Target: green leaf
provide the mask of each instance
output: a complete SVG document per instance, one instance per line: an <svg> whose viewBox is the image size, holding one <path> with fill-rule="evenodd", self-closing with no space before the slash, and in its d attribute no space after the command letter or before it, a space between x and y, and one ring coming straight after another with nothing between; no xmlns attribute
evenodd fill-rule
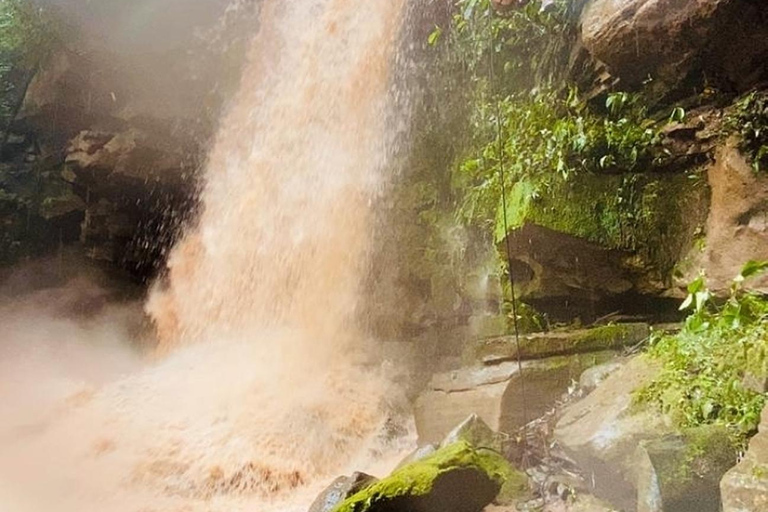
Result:
<svg viewBox="0 0 768 512"><path fill-rule="evenodd" d="M760 261L756 260L751 260L744 265L737 279L741 278L741 281L745 280L758 275L768 270L768 260L764 260Z"/></svg>
<svg viewBox="0 0 768 512"><path fill-rule="evenodd" d="M668 122L672 123L676 123L675 122L679 123L684 121L686 114L685 110L681 107L677 107L673 109Z"/></svg>
<svg viewBox="0 0 768 512"><path fill-rule="evenodd" d="M435 26L435 28L431 34L430 32L430 34L427 41L429 45L434 47L439 41L442 35L442 28L438 26Z"/></svg>

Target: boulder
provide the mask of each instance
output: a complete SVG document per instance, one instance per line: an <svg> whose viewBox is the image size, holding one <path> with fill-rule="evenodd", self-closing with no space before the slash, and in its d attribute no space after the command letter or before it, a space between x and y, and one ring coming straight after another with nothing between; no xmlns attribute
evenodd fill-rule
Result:
<svg viewBox="0 0 768 512"><path fill-rule="evenodd" d="M341 503L353 495L363 490L377 481L375 477L360 472L356 472L349 476L342 476L338 478L327 487L316 499L309 508L309 512L331 512Z"/></svg>
<svg viewBox="0 0 768 512"><path fill-rule="evenodd" d="M525 334L519 338L519 351L517 340L512 336L503 336L484 339L472 347L474 353L472 357L487 365L508 361L515 361L518 357L523 360L540 359L556 356L595 352L622 348L637 345L650 336L650 325L643 323L631 323L601 326L592 329L555 331L544 333Z"/></svg>
<svg viewBox="0 0 768 512"><path fill-rule="evenodd" d="M640 86L650 76L656 83L673 89L686 83L686 77L691 85L701 84L705 76L722 88L744 90L764 79L767 71L762 64L768 56L768 14L761 0L590 0L581 14L582 42L594 57L607 64L613 74L618 76L626 86Z"/></svg>
<svg viewBox="0 0 768 512"><path fill-rule="evenodd" d="M568 390L586 368L603 363L615 357L615 352L605 352L559 357L523 362L523 380L516 362L507 362L492 366L468 367L445 373L436 374L416 401L415 410L416 427L421 443L439 442L458 424L474 413L485 422L492 430L508 434L514 433L526 423L548 412Z"/></svg>
<svg viewBox="0 0 768 512"><path fill-rule="evenodd" d="M742 461L725 475L720 484L723 508L723 512L755 512L768 510L768 406L763 412L758 434L751 439L748 449Z"/></svg>
<svg viewBox="0 0 768 512"><path fill-rule="evenodd" d="M636 477L636 450L641 441L652 440L674 432L671 420L659 413L633 405L633 392L645 385L658 373L658 365L645 356L637 356L610 376L594 391L583 399L565 408L555 428L554 436L559 445L586 473L594 476L595 487L594 492L597 497L611 502L625 510L636 510L637 500Z"/></svg>
<svg viewBox="0 0 768 512"><path fill-rule="evenodd" d="M406 510L425 512L479 512L496 498L503 486L514 490L521 495L527 493L527 477L522 473L513 469L501 455L491 449L475 448L463 440L442 448L429 457L400 468L387 477L350 497L339 505L334 512L396 512Z"/></svg>
<svg viewBox="0 0 768 512"><path fill-rule="evenodd" d="M738 456L738 448L733 442L724 428L717 426L703 426L678 434L669 435L659 439L641 443L637 455L638 512L720 512L721 503L719 483L724 474L736 463Z"/></svg>

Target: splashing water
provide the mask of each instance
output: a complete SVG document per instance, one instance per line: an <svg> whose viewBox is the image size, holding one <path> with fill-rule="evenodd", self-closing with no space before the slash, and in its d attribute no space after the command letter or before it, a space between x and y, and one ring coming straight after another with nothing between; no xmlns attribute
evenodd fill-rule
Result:
<svg viewBox="0 0 768 512"><path fill-rule="evenodd" d="M356 326L356 311L366 267L372 203L384 183L382 173L393 148L390 76L405 0L300 0L265 0L239 93L232 102L210 154L199 222L170 256L168 281L153 291L146 308L156 323L161 359L105 383L85 383L60 406L22 432L0 426L0 508L11 511L118 512L305 510L313 494L329 479L352 468L376 471L402 448L390 433L397 395L385 376L362 355L365 337ZM28 368L29 355L16 355L13 366Z"/></svg>

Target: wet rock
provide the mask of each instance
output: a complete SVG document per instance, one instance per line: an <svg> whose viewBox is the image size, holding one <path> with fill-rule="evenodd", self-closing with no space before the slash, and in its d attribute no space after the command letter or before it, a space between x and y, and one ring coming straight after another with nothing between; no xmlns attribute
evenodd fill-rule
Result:
<svg viewBox="0 0 768 512"><path fill-rule="evenodd" d="M512 266L521 298L538 310L545 312L553 319L569 320L578 317L588 320L616 310L614 300L602 305L599 301L620 296L633 290L634 275L624 267L624 253L603 247L582 237L580 233L571 234L567 231L575 226L558 225L553 221L551 227L544 227L534 222L549 222L542 217L549 214L533 210L527 213L531 220L519 228L510 232L509 241L512 257ZM581 209L580 214L590 218L595 218L594 205L589 202L598 201L574 186L568 191L569 197L560 199L573 209ZM598 192L592 191L593 195L599 196Z"/></svg>
<svg viewBox="0 0 768 512"><path fill-rule="evenodd" d="M420 512L479 512L494 500L504 486L522 497L527 491L527 479L524 474L517 471L500 455L492 450L474 447L462 441L442 448L427 458L400 468L387 477L345 500L335 511L340 512L397 512L416 509Z"/></svg>
<svg viewBox="0 0 768 512"><path fill-rule="evenodd" d="M636 461L636 450L641 441L652 440L674 432L671 421L657 412L633 406L632 399L633 392L649 382L658 372L658 366L644 356L638 356L610 376L594 391L583 399L565 408L555 428L554 437L563 450L572 458L587 475L592 475L595 485L594 492L596 496L611 502L626 510L636 510L637 496L635 471Z"/></svg>
<svg viewBox="0 0 768 512"><path fill-rule="evenodd" d="M470 414L476 414L494 431L510 434L529 421L541 416L551 409L586 368L602 363L615 357L615 352L608 352L559 357L523 362L523 378L521 380L517 362L506 362L491 366L468 367L446 373L436 374L416 401L415 408L416 427L422 443L439 442L458 424L464 421Z"/></svg>
<svg viewBox="0 0 768 512"><path fill-rule="evenodd" d="M660 439L641 443L638 452L638 512L719 512L721 508L720 490L719 486L721 478L737 461L738 449L730 439L726 430L717 426L705 426L686 431L685 433L666 436Z"/></svg>
<svg viewBox="0 0 768 512"><path fill-rule="evenodd" d="M694 83L701 83L704 75L720 79L722 87L743 90L765 78L766 70L762 64L768 56L768 13L760 1L717 0L704 1L694 0L591 0L584 8L581 18L583 44L594 57L608 64L613 74L618 75L626 86L638 86L650 76L663 89L672 89L686 83L686 77Z"/></svg>
<svg viewBox="0 0 768 512"><path fill-rule="evenodd" d="M371 485L378 480L374 477L360 472L356 472L349 476L342 476L338 478L325 489L316 499L309 508L309 512L332 512L340 503Z"/></svg>
<svg viewBox="0 0 768 512"><path fill-rule="evenodd" d="M758 434L751 439L748 450L743 459L738 465L726 473L720 484L723 508L723 512L755 512L768 510L768 406L763 412Z"/></svg>
<svg viewBox="0 0 768 512"><path fill-rule="evenodd" d="M556 356L595 352L634 346L648 338L650 331L649 325L644 323L632 323L601 326L592 329L576 330L569 330L530 334L521 336L519 340L519 351L517 340L512 336L495 337L479 341L474 347L474 356L488 366L500 362L517 360L518 356L523 360L538 359Z"/></svg>

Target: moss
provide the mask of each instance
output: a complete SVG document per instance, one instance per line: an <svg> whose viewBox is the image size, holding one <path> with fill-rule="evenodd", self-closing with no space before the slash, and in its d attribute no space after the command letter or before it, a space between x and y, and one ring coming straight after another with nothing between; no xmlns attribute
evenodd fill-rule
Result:
<svg viewBox="0 0 768 512"><path fill-rule="evenodd" d="M576 349L602 350L607 349L620 348L630 344L637 343L650 336L650 330L648 324L638 323L631 324L614 324L602 326L587 330L575 337L574 344Z"/></svg>
<svg viewBox="0 0 768 512"><path fill-rule="evenodd" d="M581 331L556 331L522 336L519 341L520 355L524 360L549 358L553 356L597 352L621 348L637 344L650 335L649 325L641 323L608 325ZM465 361L470 362L478 360L509 360L516 359L518 354L518 345L513 336L503 336L484 339L468 347L465 353Z"/></svg>
<svg viewBox="0 0 768 512"><path fill-rule="evenodd" d="M362 512L376 509L376 505L384 505L398 498L416 498L428 495L440 477L458 470L473 470L484 475L507 500L524 493L527 488L527 479L524 474L514 470L504 458L496 452L486 449L476 449L463 440L441 449L425 459L409 464L397 470L388 477L352 496L339 505L333 512Z"/></svg>
<svg viewBox="0 0 768 512"><path fill-rule="evenodd" d="M507 205L507 223L510 230L518 229L526 223L534 224L590 241L607 248L634 251L644 260L646 266L654 266L665 276L671 273L674 266L694 245L706 220L708 190L705 182L684 174L659 176L637 175L605 175L582 173L565 180L556 180L544 187L537 187L526 181L519 181L513 188ZM496 221L496 242L504 240L503 223Z"/></svg>

